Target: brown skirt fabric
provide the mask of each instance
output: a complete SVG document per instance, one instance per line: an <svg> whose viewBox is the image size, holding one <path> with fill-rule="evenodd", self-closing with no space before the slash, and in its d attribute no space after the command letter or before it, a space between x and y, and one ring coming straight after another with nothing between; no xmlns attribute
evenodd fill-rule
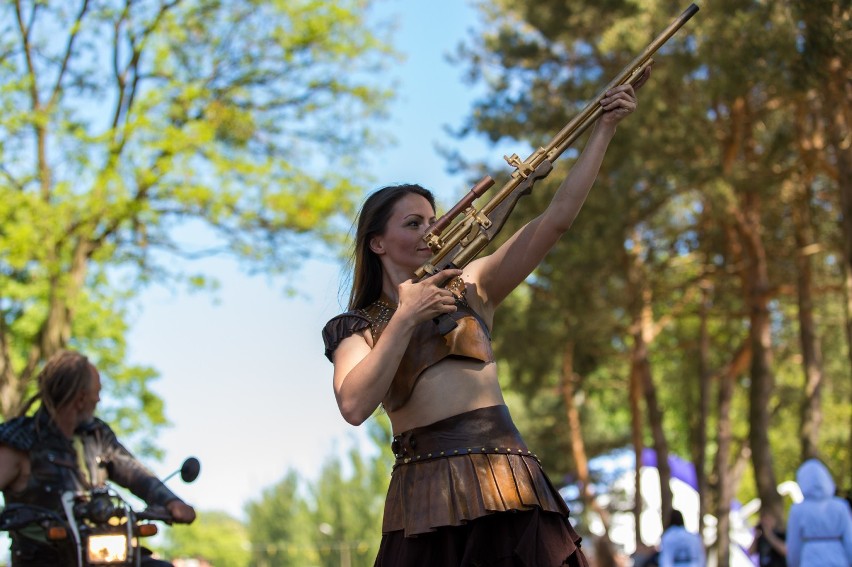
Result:
<svg viewBox="0 0 852 567"><path fill-rule="evenodd" d="M405 432L395 437L393 447L396 459L384 511L382 543L376 565L412 566L421 565L518 565L555 566L564 564L586 566L586 560L578 549L580 539L568 521L568 508L543 471L537 457L529 451L512 421L507 406L501 405L476 410Z"/></svg>
<svg viewBox="0 0 852 567"><path fill-rule="evenodd" d="M374 567L553 567L565 565L572 567L589 567L586 558L579 547L580 540L564 516L535 509L527 511L495 513L469 522L461 526L438 528L432 532L413 537L404 537L402 530L383 535Z"/></svg>

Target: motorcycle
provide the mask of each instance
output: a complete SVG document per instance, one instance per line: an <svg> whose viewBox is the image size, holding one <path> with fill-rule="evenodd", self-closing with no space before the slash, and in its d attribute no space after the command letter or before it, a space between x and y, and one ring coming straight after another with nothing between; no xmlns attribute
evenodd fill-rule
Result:
<svg viewBox="0 0 852 567"><path fill-rule="evenodd" d="M159 528L155 522L161 522L171 526L173 518L166 508L156 506L137 511L113 488L104 485L83 493L69 491L62 494L63 513L29 504L10 504L0 514L0 531L28 530L39 529L46 540L60 545L68 543L78 567L89 567L103 565L122 567L139 566L147 551L138 540L158 534ZM181 468L166 477L164 481L179 473L183 482L192 483L200 474L200 463L197 458L191 457L184 461Z"/></svg>

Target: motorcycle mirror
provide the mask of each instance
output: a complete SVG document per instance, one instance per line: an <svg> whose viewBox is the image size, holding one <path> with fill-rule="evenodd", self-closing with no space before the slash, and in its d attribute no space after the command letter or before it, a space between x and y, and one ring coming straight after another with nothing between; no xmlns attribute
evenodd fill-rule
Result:
<svg viewBox="0 0 852 567"><path fill-rule="evenodd" d="M194 457L189 457L184 462L179 470L173 472L161 480L165 482L177 474L180 473L182 480L187 483L193 482L198 476L200 472L200 461Z"/></svg>
<svg viewBox="0 0 852 567"><path fill-rule="evenodd" d="M201 466L199 460L194 457L189 457L184 462L180 470L181 477L184 482L190 483L197 479L199 475Z"/></svg>

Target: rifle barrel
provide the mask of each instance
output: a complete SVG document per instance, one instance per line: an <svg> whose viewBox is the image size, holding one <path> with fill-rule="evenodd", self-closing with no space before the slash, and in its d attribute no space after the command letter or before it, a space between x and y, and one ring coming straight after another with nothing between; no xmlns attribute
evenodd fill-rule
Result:
<svg viewBox="0 0 852 567"><path fill-rule="evenodd" d="M616 75L584 109L559 131L546 147L537 149L523 162L515 155L504 159L515 168L509 179L478 213L471 208L473 201L494 184L493 178L485 177L456 205L441 218L423 237L433 251L433 257L414 273L419 278L451 265L460 268L475 258L479 253L501 229L518 198L530 192L534 182L545 177L552 168L552 163L591 125L604 113L599 102L611 88L628 83L634 84L653 62L652 57L700 8L693 2L636 57ZM443 241L439 236L455 217L467 210L467 215L453 226ZM519 192L506 203L502 202L520 188ZM493 217L488 216L499 207L499 213ZM448 256L451 262L440 265ZM478 232L473 229L478 224Z"/></svg>

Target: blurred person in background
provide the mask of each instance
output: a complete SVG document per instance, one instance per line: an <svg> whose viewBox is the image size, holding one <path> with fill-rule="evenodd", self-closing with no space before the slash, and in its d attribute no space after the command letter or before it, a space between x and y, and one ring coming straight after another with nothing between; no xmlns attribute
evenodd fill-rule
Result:
<svg viewBox="0 0 852 567"><path fill-rule="evenodd" d="M791 567L852 567L852 512L847 502L842 498L835 495L835 484L827 467L818 459L808 459L800 466L796 474L796 480L803 494L803 500L791 507L787 528L787 564Z"/></svg>
<svg viewBox="0 0 852 567"><path fill-rule="evenodd" d="M673 510L669 519L668 525L662 536L660 546L659 567L705 567L705 551L700 536L685 529L683 514L678 510Z"/></svg>
<svg viewBox="0 0 852 567"><path fill-rule="evenodd" d="M770 514L761 514L761 518L755 529L755 537L749 552L752 555L757 555L758 559L758 565L761 567L786 567L786 535L784 529L778 527L775 518Z"/></svg>
<svg viewBox="0 0 852 567"><path fill-rule="evenodd" d="M105 484L108 480L128 489L148 504L161 505L169 511L176 522L191 523L195 518L195 510L176 496L151 472L120 444L110 427L93 415L100 398L101 384L98 369L83 355L73 351L62 351L50 358L37 378L38 391L25 405L20 416L0 424L0 486L7 506L17 504L41 507L64 514L61 496L66 491L85 492ZM29 530L29 526L20 530L11 531L12 567L23 567L72 565L76 563L74 548L64 542L58 544L46 541L40 528ZM169 563L156 560L149 554L142 561L142 567L168 567ZM25 415L34 402L41 402L33 415Z"/></svg>

